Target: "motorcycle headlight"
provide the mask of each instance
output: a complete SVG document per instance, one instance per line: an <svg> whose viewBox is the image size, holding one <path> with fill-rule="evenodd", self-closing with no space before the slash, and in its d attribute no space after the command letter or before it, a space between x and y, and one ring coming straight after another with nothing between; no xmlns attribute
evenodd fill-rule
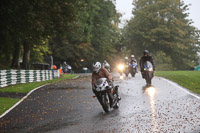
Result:
<svg viewBox="0 0 200 133"><path fill-rule="evenodd" d="M153 71L153 68L149 68L149 71Z"/></svg>
<svg viewBox="0 0 200 133"><path fill-rule="evenodd" d="M118 69L121 70L125 69L124 68L124 66L125 65L122 64L118 65Z"/></svg>

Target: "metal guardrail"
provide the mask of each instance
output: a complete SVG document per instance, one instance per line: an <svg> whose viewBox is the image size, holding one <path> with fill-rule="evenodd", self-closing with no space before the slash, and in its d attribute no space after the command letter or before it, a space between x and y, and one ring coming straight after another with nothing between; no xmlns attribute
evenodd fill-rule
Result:
<svg viewBox="0 0 200 133"><path fill-rule="evenodd" d="M59 71L57 70L0 70L0 88L3 87L20 83L22 83L37 82L42 81L51 80L51 79L60 77Z"/></svg>

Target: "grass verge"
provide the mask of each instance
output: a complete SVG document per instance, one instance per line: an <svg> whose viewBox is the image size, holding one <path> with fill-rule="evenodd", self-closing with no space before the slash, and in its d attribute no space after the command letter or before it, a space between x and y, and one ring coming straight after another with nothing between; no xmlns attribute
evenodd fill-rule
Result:
<svg viewBox="0 0 200 133"><path fill-rule="evenodd" d="M51 80L39 82L27 83L14 85L2 88L0 88L0 92L5 92L12 93L16 92L17 93L27 93L32 90L42 85L49 83L53 83L69 79L71 79L77 76L78 75L70 75L70 74L68 75L64 74L66 75L62 75L60 76L62 77ZM21 99L10 98L0 97L0 115L4 113L5 111L11 107Z"/></svg>
<svg viewBox="0 0 200 133"><path fill-rule="evenodd" d="M200 94L200 71L157 71L159 72L155 72L156 77L157 76L166 78L173 81L186 88L198 94Z"/></svg>
<svg viewBox="0 0 200 133"><path fill-rule="evenodd" d="M8 98L2 97L0 97L0 104L1 102L0 107L0 116L2 114L16 103L21 99Z"/></svg>

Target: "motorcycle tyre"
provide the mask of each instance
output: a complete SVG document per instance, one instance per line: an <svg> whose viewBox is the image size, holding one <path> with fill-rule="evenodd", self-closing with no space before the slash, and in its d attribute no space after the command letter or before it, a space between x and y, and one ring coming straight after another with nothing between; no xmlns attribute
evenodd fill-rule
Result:
<svg viewBox="0 0 200 133"><path fill-rule="evenodd" d="M126 77L128 77L128 74L130 73L125 73Z"/></svg>
<svg viewBox="0 0 200 133"><path fill-rule="evenodd" d="M133 70L131 73L132 77L135 77L135 72Z"/></svg>
<svg viewBox="0 0 200 133"><path fill-rule="evenodd" d="M119 107L119 102L118 102L114 105L116 106L113 106L114 109L118 109Z"/></svg>
<svg viewBox="0 0 200 133"><path fill-rule="evenodd" d="M149 73L146 73L146 79L147 87L151 86L151 81L152 77L151 73L147 72Z"/></svg>
<svg viewBox="0 0 200 133"><path fill-rule="evenodd" d="M106 94L102 96L102 100L101 104L103 109L106 113L110 112L111 108L110 106L110 102L108 94L106 92Z"/></svg>

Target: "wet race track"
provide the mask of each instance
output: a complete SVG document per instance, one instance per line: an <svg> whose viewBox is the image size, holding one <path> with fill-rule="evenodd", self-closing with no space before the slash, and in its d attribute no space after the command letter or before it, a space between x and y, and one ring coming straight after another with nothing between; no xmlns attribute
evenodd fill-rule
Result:
<svg viewBox="0 0 200 133"><path fill-rule="evenodd" d="M152 82L153 86L149 88L145 88L145 81L138 73L135 78L129 77L120 79L118 74L114 74L115 84L120 86L119 92L122 99L120 105L119 109L112 110L110 113L104 113L102 108L96 98L92 98L93 94L91 88L91 75L82 75L78 78L73 80L68 80L51 85L48 85L34 92L26 99L10 112L2 118L0 120L0 132L49 132L79 133L77 132L89 133L93 132L112 133L145 133L162 132L171 133L175 132L198 133L200 132L200 98L197 96L190 95L187 91L159 77L154 77Z"/></svg>

